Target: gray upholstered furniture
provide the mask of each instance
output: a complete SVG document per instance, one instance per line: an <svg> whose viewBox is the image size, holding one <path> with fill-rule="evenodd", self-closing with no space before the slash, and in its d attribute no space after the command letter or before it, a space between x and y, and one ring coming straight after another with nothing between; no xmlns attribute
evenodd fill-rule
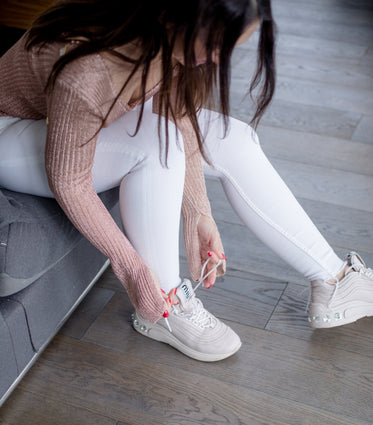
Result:
<svg viewBox="0 0 373 425"><path fill-rule="evenodd" d="M55 200L22 194L0 189L0 406L22 378L108 265L109 261L74 228L58 205ZM99 194L104 203L119 225L118 188Z"/></svg>

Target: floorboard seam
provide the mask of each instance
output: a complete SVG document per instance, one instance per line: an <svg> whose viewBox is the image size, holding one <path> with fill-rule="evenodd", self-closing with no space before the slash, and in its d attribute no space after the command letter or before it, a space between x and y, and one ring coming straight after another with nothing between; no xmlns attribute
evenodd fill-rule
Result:
<svg viewBox="0 0 373 425"><path fill-rule="evenodd" d="M43 394L43 399L48 399L53 402L67 406L71 406L75 408L83 411L87 411L99 417L104 417L112 420L117 422L118 424L117 418L109 416L100 412L93 410L83 406L79 405L78 404L65 401L60 401L62 400L58 398L54 398L53 396ZM31 394L37 397L41 397L39 391L36 391L28 389L23 388L22 383L21 383L18 390Z"/></svg>
<svg viewBox="0 0 373 425"><path fill-rule="evenodd" d="M113 292L111 296L103 306L100 311L99 314L98 313L92 322L91 322L87 328L83 333L80 338L76 338L76 339L81 340L83 339L89 330L99 318L109 302L111 301L114 296L117 292L113 290L111 291Z"/></svg>
<svg viewBox="0 0 373 425"><path fill-rule="evenodd" d="M369 425L369 423L364 419L340 413L336 410L319 407L315 404L309 403L305 401L300 401L295 398L292 398L288 396L283 396L260 389L254 387L249 384L247 386L240 384L230 383L234 386L246 388L257 394L262 394L278 400L285 400L294 403L301 408L302 406L310 408L319 412L323 412L331 414L337 417L341 417L349 419L353 421L358 421L358 425ZM86 411L88 411L95 415L108 418L114 420L117 424L120 423L123 418L118 418L118 416L109 416L103 413L99 410L91 409L72 402L62 401L59 399L52 396L43 396L55 402L71 406ZM26 391L40 397L40 393L30 390L26 390L21 387L22 391ZM152 358L146 359L151 363L157 363ZM58 365L53 362L53 367L58 367ZM124 352L122 351L113 349L116 352ZM77 343L85 342L87 341L80 341ZM203 376L209 377L209 375L207 374ZM62 338L66 338L65 334ZM105 351L108 347L104 347Z"/></svg>
<svg viewBox="0 0 373 425"><path fill-rule="evenodd" d="M272 317L278 306L287 288L288 288L289 282L286 282L285 287L284 287L280 296L269 317L264 327L264 330L267 330L267 327L272 318Z"/></svg>

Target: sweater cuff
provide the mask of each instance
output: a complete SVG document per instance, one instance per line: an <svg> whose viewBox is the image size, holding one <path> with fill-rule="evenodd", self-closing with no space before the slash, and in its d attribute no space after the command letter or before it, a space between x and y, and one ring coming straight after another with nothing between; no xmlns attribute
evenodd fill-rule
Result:
<svg viewBox="0 0 373 425"><path fill-rule="evenodd" d="M200 251L198 233L198 228L197 228L199 219L202 215L197 212L193 214L187 214L183 213L183 232L184 242L188 264L191 277L194 281L198 281L200 277L201 263Z"/></svg>
<svg viewBox="0 0 373 425"><path fill-rule="evenodd" d="M124 265L117 262L112 262L112 267L114 272L122 284L125 288L131 302L134 307L140 314L144 318L154 323L161 319L164 312L167 308L167 304L161 294L160 288L155 282L152 274L149 268L144 263L143 268L139 263L139 259L135 258L131 259L127 257Z"/></svg>

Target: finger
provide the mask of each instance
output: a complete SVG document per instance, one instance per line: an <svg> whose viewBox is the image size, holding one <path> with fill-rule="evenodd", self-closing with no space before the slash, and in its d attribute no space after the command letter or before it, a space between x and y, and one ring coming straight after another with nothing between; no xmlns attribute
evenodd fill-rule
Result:
<svg viewBox="0 0 373 425"><path fill-rule="evenodd" d="M179 303L176 298L176 296L177 288L173 288L175 289L172 289L169 293L168 297L171 304L171 305L175 305L179 304Z"/></svg>
<svg viewBox="0 0 373 425"><path fill-rule="evenodd" d="M221 276L225 274L226 266L226 262L227 258L223 252L216 250L214 251L210 251L213 252L215 254L213 258L215 258L214 259L216 265L218 261L220 261L220 264L217 269L217 273L216 276ZM219 259L217 262L216 259L217 258Z"/></svg>
<svg viewBox="0 0 373 425"><path fill-rule="evenodd" d="M220 247L220 249L218 248L214 248L216 249L212 249L211 252L213 252L219 260L224 261L228 260L227 259L227 258L224 253Z"/></svg>
<svg viewBox="0 0 373 425"><path fill-rule="evenodd" d="M210 267L211 263L213 266L211 268L218 263L220 259L218 254L215 251L211 250L207 252L207 258L206 256L205 260L208 259L210 260L209 265Z"/></svg>
<svg viewBox="0 0 373 425"><path fill-rule="evenodd" d="M225 262L225 260L219 257L219 256L216 252L210 251L208 251L208 257L210 261L209 262L207 266L207 271L205 274L216 266L220 263L219 268L220 270L222 262ZM214 276L216 279L216 275L217 275L215 272ZM215 280L214 278L213 283Z"/></svg>
<svg viewBox="0 0 373 425"><path fill-rule="evenodd" d="M221 254L220 258L221 262L217 269L217 276L221 276L225 274L226 270L226 266L227 258L224 253L221 253Z"/></svg>
<svg viewBox="0 0 373 425"><path fill-rule="evenodd" d="M217 233L216 237L211 238L209 245L209 249L217 255L219 259L224 260L226 260L226 257L224 253L224 249L220 238L218 234Z"/></svg>
<svg viewBox="0 0 373 425"><path fill-rule="evenodd" d="M206 289L210 289L214 284L216 279L216 270L214 270L204 281L204 285Z"/></svg>
<svg viewBox="0 0 373 425"><path fill-rule="evenodd" d="M171 310L172 303L170 298L169 295L168 296L162 288L161 290L162 296L164 299L167 305L166 310L169 311Z"/></svg>
<svg viewBox="0 0 373 425"><path fill-rule="evenodd" d="M203 275L207 277L204 280L204 286L208 289L214 285L217 276L225 274L226 262L226 257L224 253L219 255L215 252L211 251L208 251L209 262L206 266L205 274ZM211 270L218 265L217 269L211 272Z"/></svg>
<svg viewBox="0 0 373 425"><path fill-rule="evenodd" d="M226 262L224 259L217 269L217 276L223 276L226 272Z"/></svg>
<svg viewBox="0 0 373 425"><path fill-rule="evenodd" d="M206 266L206 267L203 278L205 276L207 277L202 281L204 282L204 286L208 289L212 286L214 285L216 278L216 270L214 270L214 269L219 262L220 261L221 261L215 253L209 250L208 255L209 261Z"/></svg>

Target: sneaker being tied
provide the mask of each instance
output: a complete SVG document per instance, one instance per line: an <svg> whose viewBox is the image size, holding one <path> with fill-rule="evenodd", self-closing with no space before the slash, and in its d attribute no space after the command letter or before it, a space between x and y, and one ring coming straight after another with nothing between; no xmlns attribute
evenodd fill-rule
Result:
<svg viewBox="0 0 373 425"><path fill-rule="evenodd" d="M180 303L173 306L167 320L172 331L171 333L165 319L160 320L154 324L148 321L135 312L133 316L133 325L134 329L143 335L158 341L166 343L188 356L197 360L206 362L217 361L227 358L237 352L241 346L241 341L238 335L229 327L205 309L201 301L195 295L193 287L190 281L186 279L178 286L175 299Z"/></svg>
<svg viewBox="0 0 373 425"><path fill-rule="evenodd" d="M339 326L354 322L361 318L373 315L373 269L367 268L361 257L356 252L350 252L346 257L348 268L344 276L340 281L334 282L316 280L311 282L311 301L308 320L311 327L316 328L327 328Z"/></svg>

